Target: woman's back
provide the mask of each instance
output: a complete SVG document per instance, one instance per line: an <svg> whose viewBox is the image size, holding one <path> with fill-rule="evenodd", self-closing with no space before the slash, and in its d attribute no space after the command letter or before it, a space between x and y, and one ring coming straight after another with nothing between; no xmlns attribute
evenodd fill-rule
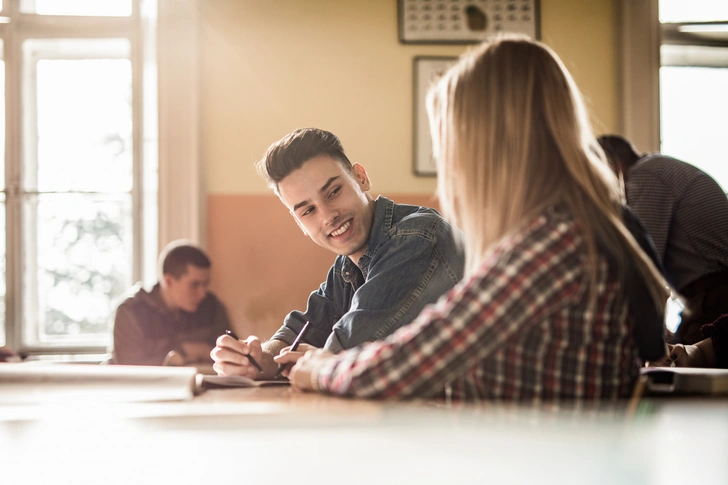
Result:
<svg viewBox="0 0 728 485"><path fill-rule="evenodd" d="M639 353L633 330L633 319L629 318L627 299L616 270L604 254L599 254L599 266L596 277L597 288L594 298L590 298L590 279L586 265L587 250L579 227L566 209L548 209L514 234L500 241L465 287L454 290L448 299L470 301L468 311L472 316L469 331L477 333L479 344L483 356L474 367L452 383L453 396L467 398L548 401L569 398L621 398L630 394L639 372ZM453 318L454 310L445 310Z"/></svg>

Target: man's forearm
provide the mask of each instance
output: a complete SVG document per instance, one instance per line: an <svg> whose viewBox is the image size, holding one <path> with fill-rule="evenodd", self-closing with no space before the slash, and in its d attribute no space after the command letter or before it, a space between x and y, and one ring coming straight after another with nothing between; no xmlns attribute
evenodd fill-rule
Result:
<svg viewBox="0 0 728 485"><path fill-rule="evenodd" d="M283 348L289 345L287 342L280 340L270 340L261 344L262 350L263 352L261 365L263 369L263 372L260 378L266 379L271 378L275 375L278 370L278 364L273 359L273 357L278 355Z"/></svg>
<svg viewBox="0 0 728 485"><path fill-rule="evenodd" d="M270 340L265 342L261 345L264 353L272 354L270 356L275 356L279 354L282 349L289 345L287 342L280 340Z"/></svg>

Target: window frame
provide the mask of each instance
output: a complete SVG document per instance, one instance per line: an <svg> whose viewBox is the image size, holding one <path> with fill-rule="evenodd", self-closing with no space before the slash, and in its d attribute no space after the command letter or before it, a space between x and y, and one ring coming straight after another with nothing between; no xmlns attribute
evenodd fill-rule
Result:
<svg viewBox="0 0 728 485"><path fill-rule="evenodd" d="M41 16L19 12L20 0L4 0L0 16L12 17L12 22L0 24L0 32L6 69L5 98L5 121L6 293L5 344L25 354L74 353L98 353L106 351L106 347L77 344L24 345L24 335L33 325L23 321L22 292L22 200L19 196L22 173L21 163L9 163L23 158L23 132L16 120L22 120L22 40L26 38L88 38L89 34L107 38L128 38L131 46L132 80L132 104L134 176L135 183L132 190L134 263L132 272L134 281L142 281L147 288L157 281L156 260L161 247L173 239L186 238L204 245L204 190L200 159L198 53L200 0L134 0L130 17L107 17ZM154 244L143 244L142 231L155 231ZM145 170L145 158L156 160L156 171ZM144 114L148 107L157 108L151 117ZM157 204L144 204L153 198Z"/></svg>
<svg viewBox="0 0 728 485"><path fill-rule="evenodd" d="M661 140L660 127L660 97L659 72L662 65L661 50L662 45L674 45L728 48L728 31L717 32L728 28L728 21L712 22L681 22L661 23L659 19L659 0L646 0L642 1L620 0L618 24L619 52L621 59L619 63L619 85L621 97L621 132L643 151L654 152L660 151ZM709 32L685 32L686 28L702 27ZM685 60L679 63L665 65L690 65L690 61ZM711 26L716 28L711 32Z"/></svg>

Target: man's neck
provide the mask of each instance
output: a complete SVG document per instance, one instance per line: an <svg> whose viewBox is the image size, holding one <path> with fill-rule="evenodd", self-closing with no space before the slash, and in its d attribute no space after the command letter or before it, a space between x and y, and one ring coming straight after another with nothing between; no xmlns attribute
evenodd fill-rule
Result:
<svg viewBox="0 0 728 485"><path fill-rule="evenodd" d="M164 286L160 285L160 295L163 302L166 308L171 312L176 314L180 310L176 306L172 301L170 296L166 290Z"/></svg>
<svg viewBox="0 0 728 485"><path fill-rule="evenodd" d="M376 201L372 197L367 194L370 200L369 203L369 208L371 212L371 225L369 228L367 243L364 247L355 253L348 256L355 265L361 269L358 263L360 259L365 253L368 247L369 240L371 239L374 224L376 213Z"/></svg>

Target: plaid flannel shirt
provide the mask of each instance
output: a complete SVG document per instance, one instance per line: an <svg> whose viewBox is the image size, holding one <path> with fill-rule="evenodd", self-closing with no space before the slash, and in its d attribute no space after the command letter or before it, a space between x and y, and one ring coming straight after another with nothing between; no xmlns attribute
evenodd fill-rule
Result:
<svg viewBox="0 0 728 485"><path fill-rule="evenodd" d="M457 285L434 305L428 306L413 323L402 328L388 338L346 351L329 360L319 371L317 381L321 390L334 394L362 397L400 398L405 397L438 397L449 385L453 397L461 399L497 399L538 402L565 399L614 399L629 396L639 372L639 360L626 298L618 280L616 268L610 268L604 255L599 256L596 299L590 299L590 280L587 268L587 250L579 228L570 214L550 208L536 217L516 233L501 240L491 251L475 275Z"/></svg>

